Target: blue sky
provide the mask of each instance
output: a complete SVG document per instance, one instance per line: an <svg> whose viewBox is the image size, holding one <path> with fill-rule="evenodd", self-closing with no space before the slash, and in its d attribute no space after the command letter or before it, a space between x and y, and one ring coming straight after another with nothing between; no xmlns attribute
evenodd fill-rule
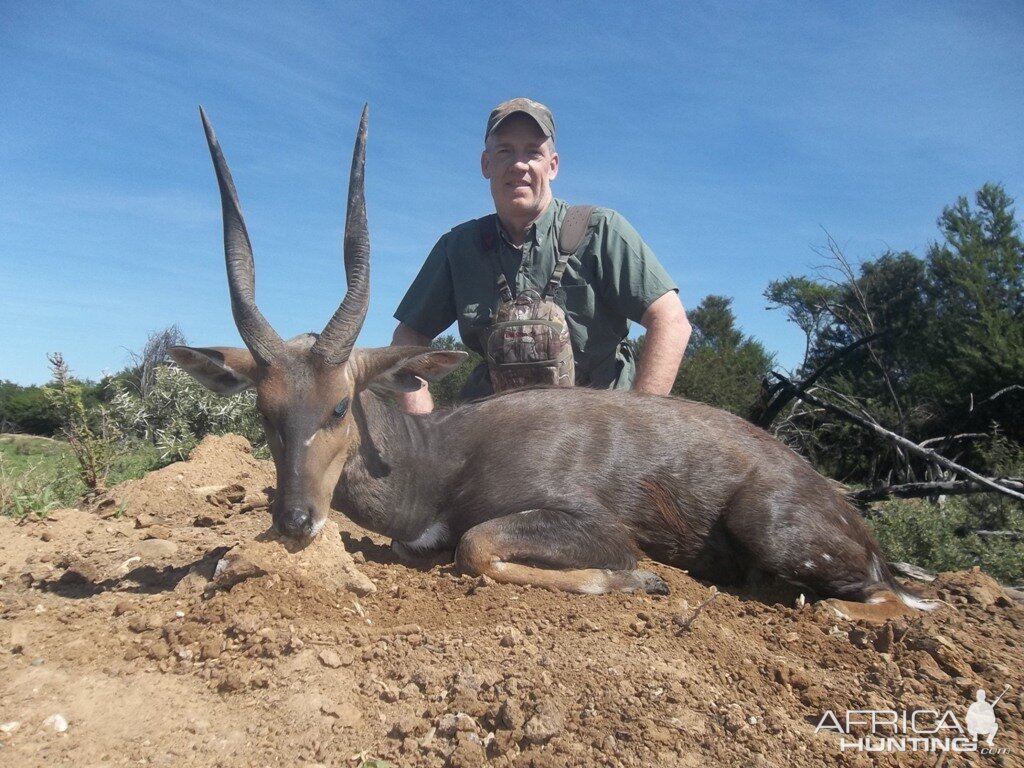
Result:
<svg viewBox="0 0 1024 768"><path fill-rule="evenodd" d="M488 187L478 171L486 113L499 101L522 94L547 103L556 115L562 164L554 192L565 199L615 207L633 223L677 280L688 308L712 293L732 296L739 323L791 368L803 354L803 336L762 298L769 280L813 272L824 263L815 252L830 232L856 262L892 249L925 253L942 208L990 181L1002 182L1011 196L1024 195L1024 4L1011 2L815 3L397 3L138 3L23 3L0 1L0 378L28 384L47 380L46 352L62 351L77 375L94 378L121 368L150 332L177 322L192 344L236 344L224 275L219 199L196 108L204 104L230 162L255 248L259 305L283 336L322 328L345 292L340 245L352 141L363 102L371 103L367 196L373 250L371 307L359 344L386 345L395 326L391 314L436 238L455 224L490 211Z"/></svg>

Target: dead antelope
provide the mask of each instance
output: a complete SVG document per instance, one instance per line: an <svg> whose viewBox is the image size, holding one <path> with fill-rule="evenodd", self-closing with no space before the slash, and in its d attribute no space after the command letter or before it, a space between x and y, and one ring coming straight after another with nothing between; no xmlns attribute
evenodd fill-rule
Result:
<svg viewBox="0 0 1024 768"><path fill-rule="evenodd" d="M253 254L229 168L206 115L202 117L222 197L226 261L233 315L246 348L172 348L173 359L208 388L228 395L254 386L277 473L277 492L271 508L274 527L287 538L310 539L318 534L331 507L367 529L392 538L396 552L417 557L447 553L462 571L503 581L594 594L610 591L666 593L666 583L654 573L636 568L641 554L719 583L739 582L751 571L767 572L825 595L872 603L877 612L927 605L896 584L879 549L855 509L801 458L759 429L727 413L702 404L630 392L559 389L516 391L427 416L411 416L389 405L388 394L418 387L417 376L433 381L459 365L464 354L415 347L367 349L353 347L367 311L369 296L369 246L364 197L364 168L367 113L364 109L354 150L344 240L344 258L348 287L341 305L322 332L283 341L255 306Z"/></svg>

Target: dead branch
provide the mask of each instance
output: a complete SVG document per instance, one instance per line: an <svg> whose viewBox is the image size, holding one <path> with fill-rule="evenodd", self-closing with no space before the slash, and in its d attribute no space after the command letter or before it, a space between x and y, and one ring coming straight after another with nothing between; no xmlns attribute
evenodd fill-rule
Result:
<svg viewBox="0 0 1024 768"><path fill-rule="evenodd" d="M831 355L816 369L798 384L780 382L776 385L770 388L766 399L767 404L763 413L757 418L756 423L763 428L767 429L785 406L796 397L795 392L801 392L813 386L815 382L831 368L857 349L882 337L887 332L883 331L862 338L842 348Z"/></svg>
<svg viewBox="0 0 1024 768"><path fill-rule="evenodd" d="M998 391L986 399L976 404L972 402L969 408L969 412L973 412L977 408L987 405L1006 394L1013 391L1024 391L1024 385L1015 384L1006 387Z"/></svg>
<svg viewBox="0 0 1024 768"><path fill-rule="evenodd" d="M923 498L939 495L964 495L991 491L988 487L970 480L948 480L890 485L866 489L848 494L850 499L859 503L865 503L886 500L890 498ZM1006 488L1024 492L1024 482L1017 478L999 478L994 480Z"/></svg>
<svg viewBox="0 0 1024 768"><path fill-rule="evenodd" d="M794 385L785 377L773 371L773 375L793 388L794 395L804 401L823 408L840 417L864 427L901 447L908 452L928 460L942 467L976 482L990 489L1022 501L1024 501L1024 493L1002 485L944 457L929 449L923 448L915 443L868 420L834 404L823 400L806 392L797 391Z"/></svg>

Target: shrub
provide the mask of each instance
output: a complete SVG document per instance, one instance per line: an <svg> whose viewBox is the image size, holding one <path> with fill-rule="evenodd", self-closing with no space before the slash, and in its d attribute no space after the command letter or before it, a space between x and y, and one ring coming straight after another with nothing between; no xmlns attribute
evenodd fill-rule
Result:
<svg viewBox="0 0 1024 768"><path fill-rule="evenodd" d="M236 433L246 437L256 449L265 449L262 426L255 408L255 392L250 390L231 397L223 397L208 390L179 368L172 366L162 366L156 369L153 382L144 396L123 382L113 382L114 394L110 403L111 418L124 436L155 445L160 462L165 464L186 458L190 451L206 436L212 434Z"/></svg>

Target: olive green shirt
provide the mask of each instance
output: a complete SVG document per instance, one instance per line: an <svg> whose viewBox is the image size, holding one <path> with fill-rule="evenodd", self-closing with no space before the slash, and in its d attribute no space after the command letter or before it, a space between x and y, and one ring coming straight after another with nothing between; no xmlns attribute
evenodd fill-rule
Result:
<svg viewBox="0 0 1024 768"><path fill-rule="evenodd" d="M635 377L635 361L626 341L631 321L639 321L652 303L677 286L631 225L619 214L607 208L595 208L581 246L570 259L554 299L566 314L574 355L577 385L601 388L629 389ZM455 227L438 241L395 312L395 319L433 339L457 321L463 344L483 356L487 334L500 304L496 281L499 262L514 295L528 288L543 291L555 267L558 251L558 230L570 206L557 198L529 228L522 248L511 245L494 216L486 221L497 228L496 236L484 239L479 219ZM491 394L485 363L471 374L462 394L468 398Z"/></svg>

